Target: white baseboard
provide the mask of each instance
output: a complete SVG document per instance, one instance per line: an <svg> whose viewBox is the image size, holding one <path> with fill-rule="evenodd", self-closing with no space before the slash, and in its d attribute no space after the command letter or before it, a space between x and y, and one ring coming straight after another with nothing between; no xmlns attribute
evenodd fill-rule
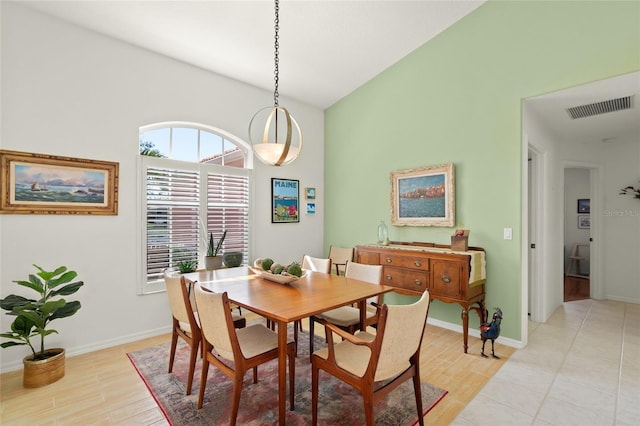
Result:
<svg viewBox="0 0 640 426"><path fill-rule="evenodd" d="M153 337L171 332L171 326L161 327L162 328L153 329L138 333L131 334L112 339L105 340L86 345L69 348L66 348L66 357L70 357L100 350L140 340L151 337ZM23 365L22 360L16 361L1 365L0 370L0 374L22 369Z"/></svg>
<svg viewBox="0 0 640 426"><path fill-rule="evenodd" d="M430 318L428 318L427 323L432 325L456 332L463 335L463 329L461 325ZM501 336L495 341L507 346L512 347L518 349L522 349L524 346L522 341L517 340ZM475 337L480 338L480 334L479 330L469 328L469 335Z"/></svg>

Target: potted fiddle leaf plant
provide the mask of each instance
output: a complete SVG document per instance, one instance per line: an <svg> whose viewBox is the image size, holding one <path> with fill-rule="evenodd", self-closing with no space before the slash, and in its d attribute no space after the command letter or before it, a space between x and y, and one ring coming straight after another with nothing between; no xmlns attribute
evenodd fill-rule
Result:
<svg viewBox="0 0 640 426"><path fill-rule="evenodd" d="M209 234L209 238L207 246L207 252L205 258L205 270L211 270L220 269L222 266L222 255L219 254L227 234L227 230L225 230L216 245L214 241L213 233L211 231Z"/></svg>
<svg viewBox="0 0 640 426"><path fill-rule="evenodd" d="M11 325L11 330L0 334L6 341L0 344L2 348L27 345L32 353L23 359L23 386L29 388L45 386L58 380L65 375L65 350L61 348L45 348L45 337L58 332L54 329L49 328L50 322L56 319L73 316L81 307L80 301L67 301L61 296L67 296L75 293L84 285L83 281L73 281L78 276L76 271L68 270L66 266L61 266L52 271L47 271L34 263L38 273L29 275L28 280L18 280L13 282L36 292L38 296L34 298L30 298L12 294L0 300L0 308L7 311L7 315L16 316ZM39 339L39 350L34 347L31 338Z"/></svg>

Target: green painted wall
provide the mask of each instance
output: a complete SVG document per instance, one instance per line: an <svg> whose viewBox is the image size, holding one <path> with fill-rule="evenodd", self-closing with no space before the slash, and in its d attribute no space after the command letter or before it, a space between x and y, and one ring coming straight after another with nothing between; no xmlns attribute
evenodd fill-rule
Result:
<svg viewBox="0 0 640 426"><path fill-rule="evenodd" d="M379 220L390 222L390 171L453 162L455 166L456 196L456 226L471 229L470 244L487 249L487 307L500 306L504 312L503 335L519 341L521 312L521 103L524 98L640 70L640 2L585 2L512 1L487 3L434 39L427 43L327 110L325 117L325 252L330 244L347 246L376 241ZM449 243L453 228L409 227L389 227L392 240ZM430 309L430 317L460 324L460 306L435 302ZM502 240L504 227L513 227L514 237L511 241ZM471 326L476 328L479 322L472 315Z"/></svg>

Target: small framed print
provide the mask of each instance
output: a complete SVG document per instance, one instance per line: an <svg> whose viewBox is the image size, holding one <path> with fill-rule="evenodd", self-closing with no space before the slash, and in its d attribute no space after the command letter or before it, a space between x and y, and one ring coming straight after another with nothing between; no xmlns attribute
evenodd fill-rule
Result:
<svg viewBox="0 0 640 426"><path fill-rule="evenodd" d="M315 214L316 208L316 207L315 203L307 203L307 214Z"/></svg>
<svg viewBox="0 0 640 426"><path fill-rule="evenodd" d="M578 228L581 229L589 229L590 227L590 215L578 215Z"/></svg>
<svg viewBox="0 0 640 426"><path fill-rule="evenodd" d="M582 214L589 214L590 212L590 199L578 199L577 202L577 213Z"/></svg>
<svg viewBox="0 0 640 426"><path fill-rule="evenodd" d="M316 189L313 187L309 187L305 188L305 198L308 199L315 199L316 197Z"/></svg>

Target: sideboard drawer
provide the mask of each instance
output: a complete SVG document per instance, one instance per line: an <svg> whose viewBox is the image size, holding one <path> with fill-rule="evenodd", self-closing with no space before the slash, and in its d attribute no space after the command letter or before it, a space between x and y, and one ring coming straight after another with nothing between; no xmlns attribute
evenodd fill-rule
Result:
<svg viewBox="0 0 640 426"><path fill-rule="evenodd" d="M463 295L462 281L461 276L463 267L460 262L441 260L432 260L432 271L431 294L448 298L460 299Z"/></svg>
<svg viewBox="0 0 640 426"><path fill-rule="evenodd" d="M419 270L428 271L429 267L429 259L424 257L407 255L385 254L380 255L380 264L387 266L392 266L396 267L409 268L415 270Z"/></svg>
<svg viewBox="0 0 640 426"><path fill-rule="evenodd" d="M426 271L425 272L403 269L392 267L384 266L383 269L382 284L389 285L414 292L422 293L428 289L428 275Z"/></svg>

